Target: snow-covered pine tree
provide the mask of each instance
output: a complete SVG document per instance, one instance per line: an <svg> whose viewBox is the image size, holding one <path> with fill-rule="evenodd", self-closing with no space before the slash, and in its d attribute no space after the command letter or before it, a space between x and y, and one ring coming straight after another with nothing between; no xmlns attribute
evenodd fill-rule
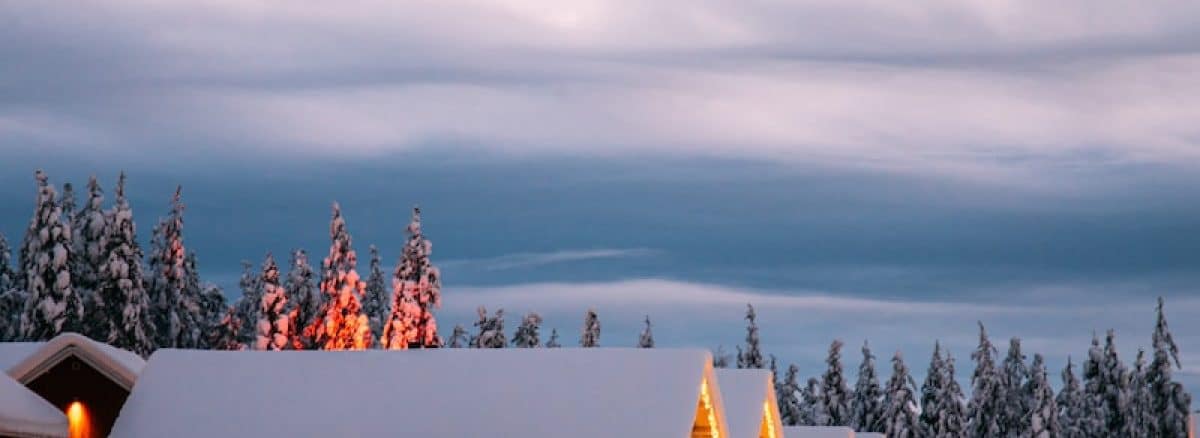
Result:
<svg viewBox="0 0 1200 438"><path fill-rule="evenodd" d="M1090 427L1086 424L1094 419L1088 417L1091 412L1086 407L1086 396L1073 370L1073 363L1069 356L1068 361L1061 374L1062 382L1062 388L1056 399L1059 415L1060 437L1065 438L1087 438L1095 435L1089 432L1100 429Z"/></svg>
<svg viewBox="0 0 1200 438"><path fill-rule="evenodd" d="M201 313L204 324L204 333L202 341L201 349L214 349L214 345L210 343L214 338L213 333L221 323L229 307L223 292L221 288L215 285L209 284L202 286L203 290L201 297ZM189 253L189 262L195 267L195 252Z"/></svg>
<svg viewBox="0 0 1200 438"><path fill-rule="evenodd" d="M640 348L654 348L654 340L652 332L652 327L650 319L648 315L646 315L644 321L644 328L639 338L637 346Z"/></svg>
<svg viewBox="0 0 1200 438"><path fill-rule="evenodd" d="M930 437L937 436L940 431L938 429L941 413L939 409L941 401L940 397L944 394L945 378L945 363L941 353L940 341L935 341L935 346L928 369L926 378L920 389L920 398L921 414L919 418L922 431Z"/></svg>
<svg viewBox="0 0 1200 438"><path fill-rule="evenodd" d="M242 322L235 308L231 306L226 310L218 323L211 328L208 334L209 338L207 341L210 349L217 350L224 350L237 351L246 349L245 344L241 343L239 339L241 330L239 326Z"/></svg>
<svg viewBox="0 0 1200 438"><path fill-rule="evenodd" d="M308 261L307 253L303 250L297 249L292 252L289 272L285 286L288 294L288 300L292 305L292 309L289 313L290 325L293 329L291 344L291 349L298 350L310 350L315 349L315 332L305 330L312 322L323 304L322 295L314 283L314 273Z"/></svg>
<svg viewBox="0 0 1200 438"><path fill-rule="evenodd" d="M82 332L84 309L81 299L73 289L69 265L71 249L71 231L62 221L61 207L56 200L56 192L44 172L38 169L35 175L38 186L37 203L27 233L21 253L22 271L25 275L22 285L28 297L21 317L21 340L38 341L47 340L63 332Z"/></svg>
<svg viewBox="0 0 1200 438"><path fill-rule="evenodd" d="M475 324L478 330L477 335L474 336L471 342L473 348L507 348L507 342L503 326L503 309L496 310L495 315L489 317L484 307L480 306L477 310L479 319ZM551 341L556 341L556 330L552 335Z"/></svg>
<svg viewBox="0 0 1200 438"><path fill-rule="evenodd" d="M285 288L280 284L280 274L272 255L268 253L263 263L259 284L261 289L261 304L257 325L256 350L265 350L276 351L288 349L289 339L293 338L288 313L288 306Z"/></svg>
<svg viewBox="0 0 1200 438"><path fill-rule="evenodd" d="M430 259L432 252L432 243L424 237L421 224L421 210L414 206L411 220L406 230L408 238L402 252L402 257L396 268L393 279L394 293L389 321L385 323L385 328L402 329L410 334L405 336L411 347L422 348L438 347L440 342L433 310L440 307L440 295L441 281L440 270L433 265Z"/></svg>
<svg viewBox="0 0 1200 438"><path fill-rule="evenodd" d="M1055 401L1055 397L1048 378L1044 360L1041 354L1035 354L1032 364L1029 370L1029 379L1026 391L1031 395L1030 402L1028 406L1029 412L1028 426L1022 436L1034 438L1056 438L1061 436L1060 427L1058 423L1058 409Z"/></svg>
<svg viewBox="0 0 1200 438"><path fill-rule="evenodd" d="M255 345L257 337L257 327L262 298L261 294L260 275L255 273L254 264L247 260L241 260L242 272L239 282L239 288L243 294L234 302L235 313L240 321L239 328L239 342L250 347Z"/></svg>
<svg viewBox="0 0 1200 438"><path fill-rule="evenodd" d="M745 348L738 346L737 363L737 368L752 368L759 369L764 368L765 364L763 355L760 348L760 341L758 333L758 328L756 320L756 312L751 304L747 304L747 309L745 318L747 321L747 326L746 343Z"/></svg>
<svg viewBox="0 0 1200 438"><path fill-rule="evenodd" d="M116 347L135 352L143 357L148 357L156 347L156 329L142 271L142 253L136 237L136 229L131 208L125 196L125 175L121 172L116 188L114 205L102 221L92 217L91 209L99 204L95 195L90 197L89 205L81 213L79 224L89 228L97 223L104 223L103 238L83 237L91 241L103 241L103 247L100 251L103 262L98 267L98 271L93 274L97 279L93 311L98 314L91 320L105 327L96 329L93 333L104 333L104 341ZM98 193L98 188L93 188L94 178L89 184L90 191ZM84 245L85 251L93 251L89 246ZM83 236L91 234L90 228Z"/></svg>
<svg viewBox="0 0 1200 438"><path fill-rule="evenodd" d="M1150 386L1151 400L1153 412L1157 413L1158 421L1157 427L1152 432L1153 436L1176 437L1187 437L1188 408L1191 400L1183 385L1172 380L1172 359L1176 366L1181 368L1178 348L1169 329L1165 315L1163 298L1159 296L1156 311L1156 324L1152 337L1154 356L1147 372L1147 382Z"/></svg>
<svg viewBox="0 0 1200 438"><path fill-rule="evenodd" d="M870 350L868 342L864 341L862 348L863 359L859 366L857 380L850 404L851 413L849 426L858 432L883 432L882 416L883 412L883 394L878 377L875 370L875 357Z"/></svg>
<svg viewBox="0 0 1200 438"><path fill-rule="evenodd" d="M365 283L361 281L356 271L357 257L352 248L352 242L338 204L334 202L330 228L331 244L328 257L324 259L320 290L323 296L323 303L307 330L311 333L318 348L324 350L361 350L371 347L369 320L362 312L359 299L365 294Z"/></svg>
<svg viewBox="0 0 1200 438"><path fill-rule="evenodd" d="M8 242L3 233L0 233L0 292L17 289L18 284L18 273L13 269L11 259L12 251Z"/></svg>
<svg viewBox="0 0 1200 438"><path fill-rule="evenodd" d="M965 436L967 432L967 414L965 409L963 392L956 379L955 361L948 351L943 360L944 379L942 392L938 397L938 404L933 408L938 414L938 422L935 426L932 438L959 438Z"/></svg>
<svg viewBox="0 0 1200 438"><path fill-rule="evenodd" d="M590 308L586 311L584 323L583 323L579 345L584 348L591 348L598 347L601 330L601 328L597 313L594 309Z"/></svg>
<svg viewBox="0 0 1200 438"><path fill-rule="evenodd" d="M901 354L898 350L892 359L893 367L893 372L884 391L885 396L884 403L883 423L884 434L890 438L915 438L921 434L917 401L915 396L916 386L905 365Z"/></svg>
<svg viewBox="0 0 1200 438"><path fill-rule="evenodd" d="M388 349L406 349L412 347L416 348L422 345L418 340L417 320L420 309L407 287L405 282L394 281L395 289L391 297L390 311L384 321L382 336L380 340L381 348Z"/></svg>
<svg viewBox="0 0 1200 438"><path fill-rule="evenodd" d="M558 334L556 329L552 329L552 332L550 337L546 343L544 348L560 348L561 346L558 340Z"/></svg>
<svg viewBox="0 0 1200 438"><path fill-rule="evenodd" d="M714 368L728 368L732 359L730 354L726 353L723 347L719 345L713 353L713 364Z"/></svg>
<svg viewBox="0 0 1200 438"><path fill-rule="evenodd" d="M96 179L93 175L88 181L88 198L82 210L73 216L64 211L64 217L71 217L73 233L71 267L73 285L84 304L85 320L85 334L94 339L107 340L110 321L113 311L105 308L103 297L98 293L101 265L107 262L109 246L105 241L108 233L108 223L111 213L105 213L103 206L103 193ZM123 187L123 172L117 186Z"/></svg>
<svg viewBox="0 0 1200 438"><path fill-rule="evenodd" d="M469 336L465 328L460 324L456 324L454 328L451 336L447 343L447 347L452 348L465 348L469 342Z"/></svg>
<svg viewBox="0 0 1200 438"><path fill-rule="evenodd" d="M148 289L152 311L156 318L156 330L159 348L197 348L201 343L201 331L203 327L200 314L200 291L190 286L188 280L190 276L186 262L187 254L183 241L183 213L185 207L181 199L182 186L178 186L172 199L170 213L155 229L150 259L151 276L148 283Z"/></svg>
<svg viewBox="0 0 1200 438"><path fill-rule="evenodd" d="M1147 374L1148 368L1144 349L1139 348L1133 368L1129 373L1129 386L1128 397L1126 405L1129 410L1126 416L1125 430L1123 436L1134 438L1150 438L1152 431L1156 429L1157 420L1152 405L1152 398L1149 385L1147 381Z"/></svg>
<svg viewBox="0 0 1200 438"><path fill-rule="evenodd" d="M377 339L382 339L384 321L388 318L390 300L386 281L382 268L382 263L378 250L375 245L369 245L370 259L369 272L366 283L366 294L362 304L363 311L368 317L371 328L372 336Z"/></svg>
<svg viewBox="0 0 1200 438"><path fill-rule="evenodd" d="M1081 372L1083 380L1084 400L1084 406L1087 420L1083 423L1088 427L1089 436L1102 436L1108 434L1109 414L1106 398L1107 390L1104 383L1104 354L1097 335L1094 331L1087 358L1081 365Z"/></svg>
<svg viewBox="0 0 1200 438"><path fill-rule="evenodd" d="M1029 377L1029 370L1025 362L1025 357L1021 350L1020 339L1013 336L1010 340L1010 347L1002 366L1001 381L1002 401L1000 406L1000 426L1005 437L1016 438L1026 435L1028 426L1029 404L1029 394L1026 390L1026 383Z"/></svg>
<svg viewBox="0 0 1200 438"><path fill-rule="evenodd" d="M26 299L25 292L17 287L17 272L11 267L11 250L5 236L0 232L0 342L13 341L19 339L20 316L23 311Z"/></svg>
<svg viewBox="0 0 1200 438"><path fill-rule="evenodd" d="M1115 331L1111 329L1107 331L1105 345L1103 352L1103 359L1100 365L1100 383L1102 390L1102 395L1106 409L1108 413L1106 427L1111 435L1119 435L1125 430L1126 416L1129 412L1127 402L1129 396L1128 377L1128 371L1119 357L1115 344Z"/></svg>
<svg viewBox="0 0 1200 438"><path fill-rule="evenodd" d="M824 405L823 400L821 382L815 378L809 378L805 386L801 391L800 399L801 403L801 412L800 425L809 426L823 426L831 423L827 416L828 410Z"/></svg>
<svg viewBox="0 0 1200 438"><path fill-rule="evenodd" d="M73 186L69 181L63 184L63 191L61 203L61 211L64 223L71 225L74 218L76 207L76 199Z"/></svg>
<svg viewBox="0 0 1200 438"><path fill-rule="evenodd" d="M967 436L973 438L993 438L1003 436L1001 427L1003 396L1002 379L995 365L994 355L998 352L989 339L981 321L979 345L971 356L976 365L972 378L973 389L968 408L968 425Z"/></svg>
<svg viewBox="0 0 1200 438"><path fill-rule="evenodd" d="M518 348L535 348L540 347L539 328L542 322L542 318L536 312L530 312L524 316L521 323L515 332L512 339L512 346Z"/></svg>
<svg viewBox="0 0 1200 438"><path fill-rule="evenodd" d="M781 422L786 426L793 426L800 425L802 420L803 415L800 397L802 389L798 380L798 367L794 364L789 366L785 376L782 382L777 389L777 404L780 410Z"/></svg>
<svg viewBox="0 0 1200 438"><path fill-rule="evenodd" d="M844 376L843 368L840 358L840 353L843 343L839 340L834 340L829 348L829 352L826 362L828 367L822 377L820 394L822 405L826 410L822 416L829 422L824 425L833 426L848 426L851 420L850 411L850 401L851 395Z"/></svg>

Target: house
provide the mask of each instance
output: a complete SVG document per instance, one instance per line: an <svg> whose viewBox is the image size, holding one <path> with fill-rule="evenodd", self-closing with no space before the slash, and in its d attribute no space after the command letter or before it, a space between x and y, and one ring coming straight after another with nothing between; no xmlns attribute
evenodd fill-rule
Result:
<svg viewBox="0 0 1200 438"><path fill-rule="evenodd" d="M89 431L88 436L102 437L108 434L138 375L145 362L136 354L94 341L78 334L66 333L45 342L0 343L0 365L11 378L55 407L61 412L68 413L72 428Z"/></svg>
<svg viewBox="0 0 1200 438"><path fill-rule="evenodd" d="M703 350L645 349L554 349L439 349L390 351L295 352L159 350L151 356L113 428L112 436L123 438L182 438L292 436L399 436L459 438L493 436L605 438L672 437L715 438L729 436L720 392L709 352Z"/></svg>
<svg viewBox="0 0 1200 438"><path fill-rule="evenodd" d="M790 426L784 428L784 436L788 438L857 438L855 433L850 427L832 426Z"/></svg>
<svg viewBox="0 0 1200 438"><path fill-rule="evenodd" d="M775 394L773 376L770 371L761 369L717 369L716 376L720 389L729 430L729 438L781 438L783 430Z"/></svg>
<svg viewBox="0 0 1200 438"><path fill-rule="evenodd" d="M64 413L36 394L32 392L5 374L0 374L0 438L66 438L68 433L68 421Z"/></svg>

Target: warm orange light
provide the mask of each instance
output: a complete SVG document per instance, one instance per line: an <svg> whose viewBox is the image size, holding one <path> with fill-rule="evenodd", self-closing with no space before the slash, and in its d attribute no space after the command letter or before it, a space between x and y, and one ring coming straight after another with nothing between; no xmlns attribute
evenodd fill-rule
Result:
<svg viewBox="0 0 1200 438"><path fill-rule="evenodd" d="M89 415L82 403L75 401L68 406L67 415L69 422L69 438L91 438L91 427Z"/></svg>
<svg viewBox="0 0 1200 438"><path fill-rule="evenodd" d="M701 398L705 409L710 430L710 436L713 438L720 438L719 428L715 416L715 412L710 397L707 383L707 379L702 380L701 393Z"/></svg>
<svg viewBox="0 0 1200 438"><path fill-rule="evenodd" d="M768 401L764 401L763 405L764 407L763 425L765 430L765 438L776 438L776 433L772 416L772 410L770 409L770 405Z"/></svg>

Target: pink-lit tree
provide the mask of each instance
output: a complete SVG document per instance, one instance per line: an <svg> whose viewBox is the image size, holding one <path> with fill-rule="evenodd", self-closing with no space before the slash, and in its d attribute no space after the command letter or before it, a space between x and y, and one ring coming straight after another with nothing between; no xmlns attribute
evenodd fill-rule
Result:
<svg viewBox="0 0 1200 438"><path fill-rule="evenodd" d="M382 340L385 348L394 349L439 347L441 342L437 334L436 320L432 311L440 305L440 295L441 281L439 270L431 263L432 243L423 236L421 225L420 208L414 208L411 221L407 228L408 239L403 249L401 259L396 268L393 278L392 310L385 324Z"/></svg>
<svg viewBox="0 0 1200 438"><path fill-rule="evenodd" d="M328 257L324 260L320 290L325 299L313 321L305 330L315 342L316 348L324 350L360 350L370 347L371 342L368 318L362 311L359 299L365 294L365 285L356 272L356 255L351 246L351 238L348 232L338 204L334 203L330 228L331 234L331 245Z"/></svg>

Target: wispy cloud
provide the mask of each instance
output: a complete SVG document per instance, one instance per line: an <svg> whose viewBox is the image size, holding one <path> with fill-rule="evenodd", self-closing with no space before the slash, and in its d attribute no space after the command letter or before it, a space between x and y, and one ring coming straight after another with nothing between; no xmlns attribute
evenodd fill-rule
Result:
<svg viewBox="0 0 1200 438"><path fill-rule="evenodd" d="M517 253L482 259L452 260L442 263L443 267L458 267L473 268L488 271L496 271L529 268L553 264L608 259L620 259L651 256L658 252L654 250L645 248L628 248L626 249L603 249L567 250L539 253Z"/></svg>

